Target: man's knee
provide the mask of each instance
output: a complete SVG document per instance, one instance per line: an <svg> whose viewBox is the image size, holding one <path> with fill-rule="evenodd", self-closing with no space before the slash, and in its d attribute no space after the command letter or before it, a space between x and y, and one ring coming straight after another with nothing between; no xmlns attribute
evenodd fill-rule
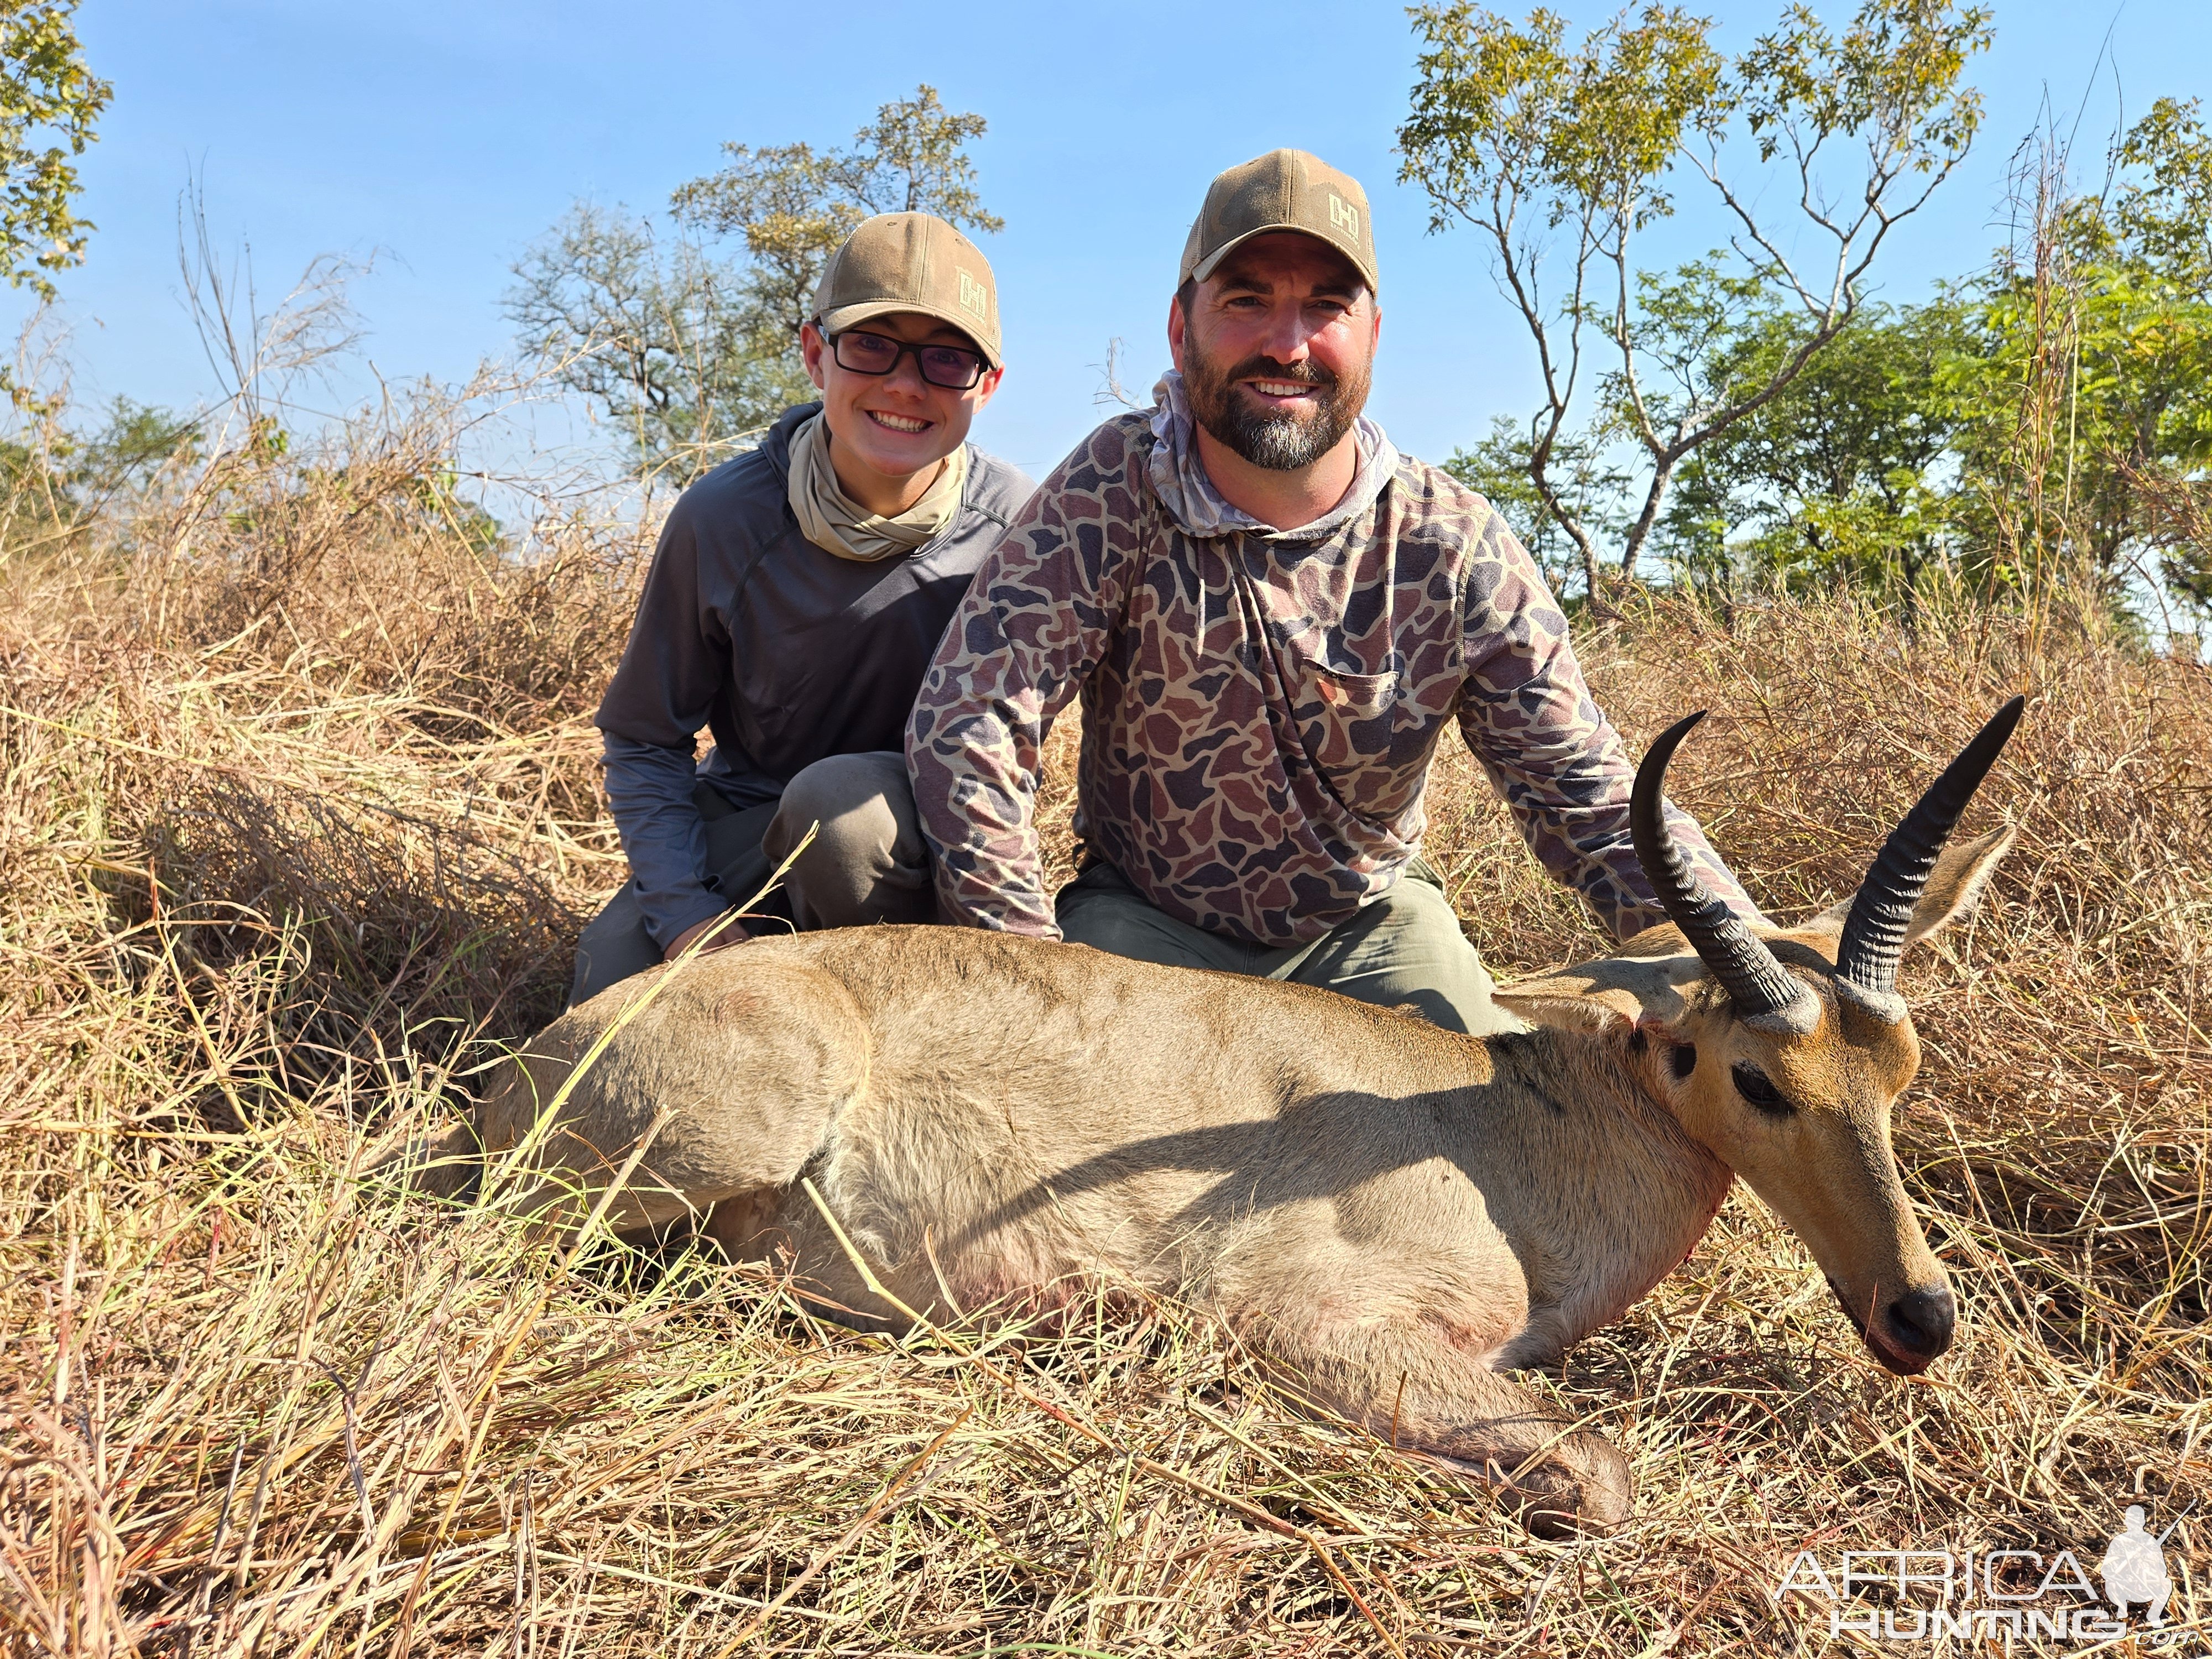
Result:
<svg viewBox="0 0 2212 1659"><path fill-rule="evenodd" d="M1410 873L1366 908L1291 977L1381 1006L1408 1007L1442 1028L1479 1036L1522 1029L1522 1022L1494 1002L1495 982L1461 928L1457 915L1439 886Z"/></svg>
<svg viewBox="0 0 2212 1659"><path fill-rule="evenodd" d="M1064 942L1085 945L1118 957L1169 966L1209 967L1172 928L1160 926L1162 919L1138 897L1101 894L1073 905L1061 903L1056 908Z"/></svg>

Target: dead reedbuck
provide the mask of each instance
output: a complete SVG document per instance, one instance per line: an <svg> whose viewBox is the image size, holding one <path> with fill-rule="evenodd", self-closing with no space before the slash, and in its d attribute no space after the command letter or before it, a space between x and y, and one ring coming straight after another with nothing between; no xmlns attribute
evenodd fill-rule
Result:
<svg viewBox="0 0 2212 1659"><path fill-rule="evenodd" d="M1128 962L1082 948L957 928L875 928L755 942L682 964L546 1114L579 1060L653 981L641 975L573 1010L537 1038L477 1118L424 1150L418 1181L458 1191L479 1157L520 1147L548 1206L604 1200L615 1171L631 1166L609 1213L624 1229L712 1210L708 1230L741 1256L785 1260L800 1287L852 1322L896 1329L905 1316L873 1294L799 1182L810 1180L881 1283L910 1308L949 1319L1002 1299L1048 1308L1086 1280L1157 1287L1213 1309L1310 1402L1490 1480L1540 1530L1610 1526L1631 1504L1626 1462L1601 1436L1570 1429L1506 1372L1543 1364L1622 1313L1686 1256L1739 1174L1805 1240L1866 1346L1893 1371L1918 1373L1950 1346L1955 1301L1914 1219L1891 1152L1889 1112L1919 1061L1915 1029L1894 988L1900 952L1966 908L2010 842L2003 830L1945 849L1954 826L2020 716L2014 698L1911 809L1850 901L1794 929L1746 925L1690 874L1660 810L1664 769L1695 715L1660 737L1638 771L1632 811L1636 852L1672 920L1610 956L1500 994L1532 1029L1478 1041L1308 988Z"/></svg>

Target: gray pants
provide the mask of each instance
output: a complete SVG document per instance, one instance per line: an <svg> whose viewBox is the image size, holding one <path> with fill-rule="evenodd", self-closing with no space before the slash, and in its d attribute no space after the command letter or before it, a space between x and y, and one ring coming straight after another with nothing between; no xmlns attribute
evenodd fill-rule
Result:
<svg viewBox="0 0 2212 1659"><path fill-rule="evenodd" d="M778 802L739 810L702 782L693 796L705 822L709 875L715 890L733 906L750 901L813 826L816 836L787 872L781 888L747 912L744 925L752 933L805 931L884 922L928 924L939 919L928 853L918 823L902 755L892 750L827 757L794 775ZM647 932L634 879L586 927L580 939L570 1006L663 961L663 951Z"/></svg>
<svg viewBox="0 0 2212 1659"><path fill-rule="evenodd" d="M1441 1028L1478 1035L1522 1029L1522 1023L1492 1000L1495 984L1467 939L1434 872L1418 859L1389 892L1310 944L1279 949L1249 944L1188 925L1152 907L1110 864L1096 863L1055 896L1056 915L1064 939L1136 960L1262 976L1326 988L1359 1000L1388 1007L1407 1006Z"/></svg>

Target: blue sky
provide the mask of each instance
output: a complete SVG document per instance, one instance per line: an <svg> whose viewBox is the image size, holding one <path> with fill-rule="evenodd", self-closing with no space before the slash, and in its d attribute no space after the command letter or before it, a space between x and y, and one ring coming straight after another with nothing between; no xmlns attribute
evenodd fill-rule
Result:
<svg viewBox="0 0 2212 1659"><path fill-rule="evenodd" d="M1221 5L1122 0L1092 6L694 3L321 3L319 0L90 0L80 21L91 64L117 88L100 141L83 161L84 210L98 224L87 266L61 281L81 396L192 405L216 390L178 295L178 194L197 172L218 242L248 246L263 292L281 291L318 252L378 257L354 296L368 329L356 392L381 376L457 379L512 344L497 303L514 259L580 196L657 210L674 185L715 167L721 142L843 143L878 104L927 82L992 124L974 152L986 201L1008 224L986 245L1001 283L1010 376L976 431L982 443L1041 473L1100 416L1094 400L1109 339L1126 340L1128 383L1141 391L1164 361L1164 317L1182 237L1212 173L1280 143L1311 149L1363 179L1374 202L1385 325L1372 411L1412 453L1439 459L1530 398L1532 356L1470 233L1428 237L1421 194L1394 183L1393 133L1405 114L1415 46L1402 9L1382 3ZM1899 234L1877 278L1898 299L1979 262L1993 243L2008 156L2047 94L2069 121L2087 96L2080 153L2094 161L2118 115L2212 86L2212 8L2197 0L2134 0L2116 10L1998 1L1996 46L1972 68L1990 112L1977 152L1927 215ZM1723 43L1741 46L1779 12L1779 4L1720 9ZM1673 258L1710 246L1717 222L1701 214L1669 232ZM1569 4L1577 23L1601 21L1601 8Z"/></svg>

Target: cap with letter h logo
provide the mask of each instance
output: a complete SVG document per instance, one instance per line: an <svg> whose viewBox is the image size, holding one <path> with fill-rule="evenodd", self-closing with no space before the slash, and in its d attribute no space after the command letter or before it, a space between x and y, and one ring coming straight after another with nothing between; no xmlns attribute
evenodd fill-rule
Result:
<svg viewBox="0 0 2212 1659"><path fill-rule="evenodd" d="M1230 252L1253 238L1272 231L1293 231L1310 235L1334 247L1352 263L1373 294L1377 290L1377 273L1367 199L1357 181L1304 151L1279 149L1215 177L1182 254L1178 282L1207 279Z"/></svg>
<svg viewBox="0 0 2212 1659"><path fill-rule="evenodd" d="M877 317L896 313L917 313L963 331L994 369L1003 368L995 283L990 265L975 245L951 225L931 214L911 211L875 216L863 222L829 258L814 295L814 313L825 333L838 334Z"/></svg>

